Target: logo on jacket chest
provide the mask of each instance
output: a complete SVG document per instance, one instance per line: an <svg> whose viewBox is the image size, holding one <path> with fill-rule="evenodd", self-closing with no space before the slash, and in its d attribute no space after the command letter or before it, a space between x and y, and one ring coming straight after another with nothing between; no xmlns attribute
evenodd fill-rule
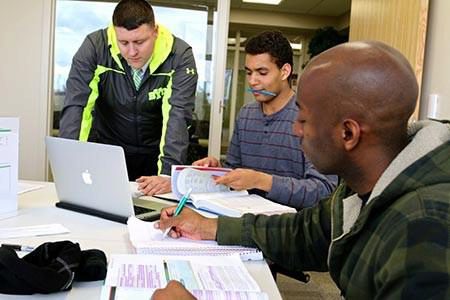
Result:
<svg viewBox="0 0 450 300"><path fill-rule="evenodd" d="M153 90L148 93L148 97L149 101L153 101L158 100L164 97L165 93L169 92L168 91L168 88L161 87Z"/></svg>
<svg viewBox="0 0 450 300"><path fill-rule="evenodd" d="M191 75L195 75L196 73L195 69L193 68L186 68L186 74Z"/></svg>

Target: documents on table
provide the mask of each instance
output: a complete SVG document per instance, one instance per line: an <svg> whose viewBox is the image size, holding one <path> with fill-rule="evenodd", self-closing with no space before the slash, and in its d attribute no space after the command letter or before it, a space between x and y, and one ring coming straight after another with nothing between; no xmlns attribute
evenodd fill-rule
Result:
<svg viewBox="0 0 450 300"><path fill-rule="evenodd" d="M43 225L27 226L20 227L0 228L0 239L27 237L50 235L62 234L71 232L67 228L60 224L47 224Z"/></svg>
<svg viewBox="0 0 450 300"><path fill-rule="evenodd" d="M101 299L149 299L156 289L165 287L170 280L177 280L198 299L268 299L267 293L263 293L237 255L219 258L206 256L165 256L143 255L112 255L109 261L107 274L102 292Z"/></svg>
<svg viewBox="0 0 450 300"><path fill-rule="evenodd" d="M0 217L7 217L16 214L17 210L17 195L18 173L18 156L19 122L18 118L0 118Z"/></svg>
<svg viewBox="0 0 450 300"><path fill-rule="evenodd" d="M195 255L214 256L226 256L238 254L243 261L248 260L262 260L263 256L261 251L255 248L251 248L239 246L230 246L218 245L216 241L204 241L192 240L184 238L174 239L169 237L163 238L163 232L154 228L154 222L146 222L130 216L127 223L131 243L135 248L137 253L142 254L174 255L189 256Z"/></svg>

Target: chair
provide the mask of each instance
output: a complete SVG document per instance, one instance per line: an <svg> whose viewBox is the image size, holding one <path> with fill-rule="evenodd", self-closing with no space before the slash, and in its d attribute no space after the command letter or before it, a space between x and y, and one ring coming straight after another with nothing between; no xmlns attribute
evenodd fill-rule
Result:
<svg viewBox="0 0 450 300"><path fill-rule="evenodd" d="M268 261L269 268L275 281L276 281L277 277L278 272L279 273L305 283L308 283L310 279L310 275L306 273L301 272L301 273L291 271L284 268L280 266L275 263Z"/></svg>

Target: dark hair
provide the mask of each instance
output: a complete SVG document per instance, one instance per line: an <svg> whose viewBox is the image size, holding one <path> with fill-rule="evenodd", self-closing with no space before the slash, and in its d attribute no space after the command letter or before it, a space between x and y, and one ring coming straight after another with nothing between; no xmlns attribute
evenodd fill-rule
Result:
<svg viewBox="0 0 450 300"><path fill-rule="evenodd" d="M137 28L143 24L148 24L153 27L155 24L155 20L153 10L150 4L145 0L121 0L115 8L113 15L113 25L119 27L123 27L128 30L132 30Z"/></svg>
<svg viewBox="0 0 450 300"><path fill-rule="evenodd" d="M245 52L251 55L255 55L267 53L272 57L276 65L281 69L284 64L288 63L292 69L293 65L293 51L291 46L289 42L286 37L284 37L280 31L265 31L249 39L245 47ZM290 80L292 74L292 70L287 79Z"/></svg>

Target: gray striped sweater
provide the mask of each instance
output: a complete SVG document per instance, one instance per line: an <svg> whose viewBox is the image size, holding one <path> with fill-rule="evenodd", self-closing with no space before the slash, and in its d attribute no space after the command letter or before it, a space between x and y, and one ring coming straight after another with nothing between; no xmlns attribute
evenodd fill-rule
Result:
<svg viewBox="0 0 450 300"><path fill-rule="evenodd" d="M299 209L316 205L320 199L327 197L335 189L337 182L337 176L326 176L319 173L305 156L300 147L301 140L293 133L292 126L298 114L298 108L295 102L296 96L294 95L283 109L271 115L264 115L261 104L257 102L250 103L242 107L239 113L227 155L225 166L232 168L247 168L274 175L272 190L267 193L260 191L254 191L273 201Z"/></svg>

